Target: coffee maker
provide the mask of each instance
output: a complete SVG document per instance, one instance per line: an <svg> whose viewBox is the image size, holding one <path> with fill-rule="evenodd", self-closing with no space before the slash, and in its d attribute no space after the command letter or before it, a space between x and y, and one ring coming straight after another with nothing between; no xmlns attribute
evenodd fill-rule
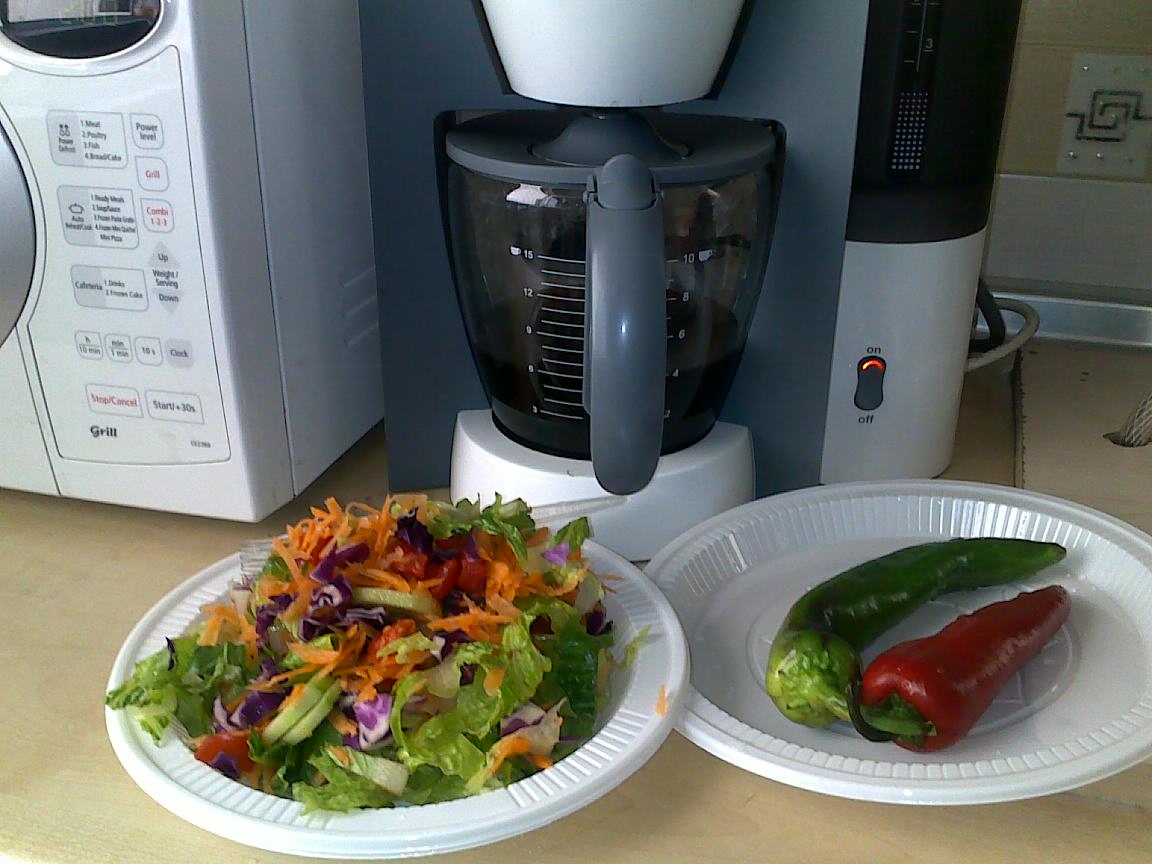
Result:
<svg viewBox="0 0 1152 864"><path fill-rule="evenodd" d="M382 327L391 488L452 486L455 494L521 495L533 503L607 508L592 520L599 539L636 559L647 556L688 526L751 497L826 481L936 475L950 460L1019 3L941 0L840 0L817 4L767 0L697 3L687 0L582 0L563 4L490 0L472 3L362 3L361 31ZM716 424L703 437L664 447L648 484L603 482L589 460L500 421L492 375L485 373L469 286L535 288L542 261L525 281L525 252L540 253L488 228L497 211L465 220L457 169L507 185L502 200L523 199L523 186L552 192L493 166L484 140L503 137L510 153L547 163L546 147L572 126L574 105L601 122L630 107L674 151L682 123L693 129L758 122L771 138L766 205L756 222L754 244L740 273L757 282L730 380L711 388ZM654 405L642 393L672 393L666 387L589 389L651 418ZM595 426L586 376L564 409ZM665 71L663 91L636 71L652 55ZM487 239L506 258L495 266L468 254ZM551 164L589 168L606 150L584 160L562 152ZM578 287L574 269L554 261L558 284ZM548 7L562 7L570 16L563 25L546 19ZM631 30L611 18L625 8L637 13ZM586 363L587 344L572 356Z"/></svg>

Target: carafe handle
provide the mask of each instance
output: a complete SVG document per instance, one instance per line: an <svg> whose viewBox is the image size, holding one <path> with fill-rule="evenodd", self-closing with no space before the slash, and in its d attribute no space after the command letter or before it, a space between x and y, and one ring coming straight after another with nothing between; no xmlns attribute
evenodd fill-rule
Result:
<svg viewBox="0 0 1152 864"><path fill-rule="evenodd" d="M587 195L585 340L582 403L590 418L591 453L595 478L604 489L615 494L630 494L643 488L653 476L660 453L663 427L667 344L666 276L663 204L655 178L642 160L624 153L610 159L589 178Z"/></svg>

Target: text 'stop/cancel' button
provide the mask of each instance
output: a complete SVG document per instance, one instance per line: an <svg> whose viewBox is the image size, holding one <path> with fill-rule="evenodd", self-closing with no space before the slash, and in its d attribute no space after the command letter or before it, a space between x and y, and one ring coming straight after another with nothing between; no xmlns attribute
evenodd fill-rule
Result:
<svg viewBox="0 0 1152 864"><path fill-rule="evenodd" d="M97 413L122 415L127 416L143 416L138 393L135 389L108 385L90 384L85 386L89 409Z"/></svg>

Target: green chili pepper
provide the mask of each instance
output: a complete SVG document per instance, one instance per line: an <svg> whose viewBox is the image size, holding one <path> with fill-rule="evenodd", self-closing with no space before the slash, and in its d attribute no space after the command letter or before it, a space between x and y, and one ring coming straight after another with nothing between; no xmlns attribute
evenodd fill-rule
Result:
<svg viewBox="0 0 1152 864"><path fill-rule="evenodd" d="M944 594L1009 583L1025 578L1063 559L1067 551L1059 544L1000 538L976 538L937 542L908 547L849 569L812 588L792 606L772 644L766 676L766 690L781 712L793 722L811 726L826 726L838 718L852 723L863 733L878 737L882 734L924 735L924 723L910 716L904 729L898 716L876 718L884 730L862 721L859 694L861 671L859 652L925 603Z"/></svg>

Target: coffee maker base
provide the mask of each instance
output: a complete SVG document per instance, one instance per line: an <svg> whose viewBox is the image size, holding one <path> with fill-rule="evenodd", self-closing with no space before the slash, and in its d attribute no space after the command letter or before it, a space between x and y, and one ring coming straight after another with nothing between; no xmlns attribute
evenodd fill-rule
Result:
<svg viewBox="0 0 1152 864"><path fill-rule="evenodd" d="M635 561L647 560L683 532L714 515L754 499L755 472L751 437L746 427L720 422L703 439L687 448L661 457L652 480L640 491L623 497L605 492L596 481L590 461L547 455L511 440L497 428L488 409L459 412L453 438L451 474L452 500L478 497L488 503L498 492L506 499L520 497L546 515L542 522L563 522L585 514L591 522L594 540Z"/></svg>

